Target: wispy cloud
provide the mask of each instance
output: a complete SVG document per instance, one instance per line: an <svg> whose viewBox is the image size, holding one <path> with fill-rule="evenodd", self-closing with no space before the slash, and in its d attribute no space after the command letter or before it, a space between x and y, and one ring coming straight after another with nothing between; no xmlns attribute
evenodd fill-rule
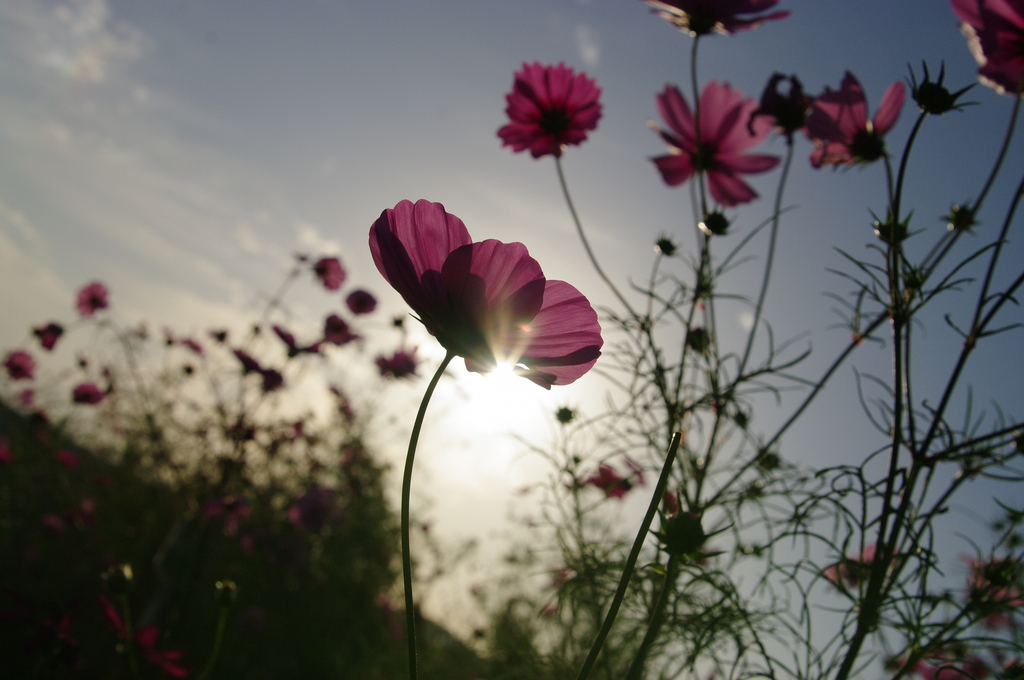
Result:
<svg viewBox="0 0 1024 680"><path fill-rule="evenodd" d="M582 24L577 26L574 32L574 38L577 50L581 60L589 67L593 68L598 64L600 57L600 46L596 32L588 26Z"/></svg>
<svg viewBox="0 0 1024 680"><path fill-rule="evenodd" d="M86 83L98 83L107 80L110 73L142 54L149 43L143 33L129 24L113 20L108 0L83 0L24 2L16 0L1 0L0 6L0 40L6 44L6 54L57 73L71 80Z"/></svg>

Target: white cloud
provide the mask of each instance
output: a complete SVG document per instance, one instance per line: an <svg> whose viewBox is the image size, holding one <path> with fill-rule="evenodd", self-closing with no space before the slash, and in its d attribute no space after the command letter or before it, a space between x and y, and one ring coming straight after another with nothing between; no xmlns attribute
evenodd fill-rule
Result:
<svg viewBox="0 0 1024 680"><path fill-rule="evenodd" d="M589 67L593 68L598 64L600 56L600 47L597 34L589 27L581 24L577 26L574 32L574 40L581 60Z"/></svg>
<svg viewBox="0 0 1024 680"><path fill-rule="evenodd" d="M82 0L26 2L15 0L1 0L0 5L0 41L6 44L5 50L12 53L16 59L29 62L60 74L72 80L87 83L97 83L105 81L112 70L139 56L148 44L146 37L138 29L123 22L113 22L107 0Z"/></svg>

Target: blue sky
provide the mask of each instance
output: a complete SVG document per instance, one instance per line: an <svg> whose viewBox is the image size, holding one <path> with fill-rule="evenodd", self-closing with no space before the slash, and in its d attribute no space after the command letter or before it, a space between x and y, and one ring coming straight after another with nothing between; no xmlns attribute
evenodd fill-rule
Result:
<svg viewBox="0 0 1024 680"><path fill-rule="evenodd" d="M382 210L405 198L438 200L465 221L473 237L525 242L550 278L567 279L599 303L612 302L586 263L559 193L552 164L502 150L496 136L513 73L524 61L563 62L594 77L603 90L604 117L588 142L565 153L565 171L595 248L615 281L646 276L656 237L675 233L684 247L693 241L687 190L664 187L649 158L664 151L645 123L657 115L653 96L670 82L687 88L689 41L634 0L525 0L514 2L399 0L393 2L229 0L0 0L0 348L22 344L28 325L70 316L73 291L88 279L106 280L122 319L147 318L191 333L252 315L259 292L274 289L295 251L339 253L353 280L380 294L387 314L405 312L373 267L366 244L368 227ZM731 37L712 36L701 45L700 77L726 81L755 97L773 71L798 74L811 94L838 84L847 68L859 76L873 110L886 87L926 59L934 73L944 59L949 85L974 83L976 66L945 0L782 0L793 16ZM809 375L848 339L823 292L847 289L827 268L843 266L834 246L861 255L870 239L870 211L885 204L881 166L839 172L810 170L803 141L786 201L798 208L784 220L776 279L767 314L779 336L799 335L814 346ZM1010 114L1011 100L978 86L969 97L984 104L933 122L921 134L906 200L920 229L941 230L940 215L977 192ZM513 466L514 448L490 459L473 454L469 436L450 434L464 452L424 473L442 485L449 469L462 468L458 490L436 507L442 517L477 517L481 524L504 517L502 496L538 473ZM824 400L785 444L797 459L836 462L863 451L863 426L847 370L837 397ZM1000 359L1020 346L1013 335L977 358L978 400L999 399L1008 412L1020 412L1021 361ZM543 412L560 403L582 403L605 388L590 376L577 389L541 395L525 409ZM921 338L939 362L957 342L938 320ZM299 292L293 310L313 328L325 302ZM760 221L770 208L765 201L735 212L738 233ZM888 140L899 150L915 115L909 105ZM1019 134L1007 160L1007 182L1016 181L1022 169ZM886 350L869 350L861 365L886 375ZM728 282L735 290L749 290L759 271L754 265ZM723 320L723 334L743 331L739 313ZM774 174L753 180L761 194L772 193ZM995 228L995 212L982 227ZM784 150L778 139L767 150Z"/></svg>

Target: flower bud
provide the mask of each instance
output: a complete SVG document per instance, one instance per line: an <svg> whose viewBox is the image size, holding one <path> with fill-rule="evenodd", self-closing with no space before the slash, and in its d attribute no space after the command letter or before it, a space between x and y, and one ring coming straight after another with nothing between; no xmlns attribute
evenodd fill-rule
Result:
<svg viewBox="0 0 1024 680"><path fill-rule="evenodd" d="M728 219L721 211L715 211L705 215L704 220L698 226L707 236L715 235L721 236L726 234L730 224Z"/></svg>
<svg viewBox="0 0 1024 680"><path fill-rule="evenodd" d="M218 604L223 607L231 606L236 601L237 595L237 586L232 580L224 580L216 582L217 600Z"/></svg>
<svg viewBox="0 0 1024 680"><path fill-rule="evenodd" d="M668 519L660 536L667 551L674 556L681 556L690 554L700 549L707 537L703 529L700 516L692 512L680 512Z"/></svg>
<svg viewBox="0 0 1024 680"><path fill-rule="evenodd" d="M127 594L131 587L133 580L133 572L130 564L119 564L111 567L103 573L102 578L106 586L110 593L116 596Z"/></svg>

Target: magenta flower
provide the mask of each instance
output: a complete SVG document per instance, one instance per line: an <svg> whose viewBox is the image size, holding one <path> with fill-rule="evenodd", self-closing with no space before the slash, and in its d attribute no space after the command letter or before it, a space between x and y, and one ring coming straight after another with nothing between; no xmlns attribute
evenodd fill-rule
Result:
<svg viewBox="0 0 1024 680"><path fill-rule="evenodd" d="M338 290L346 278L347 275L341 264L339 259L335 257L325 257L317 261L313 266L313 271L316 276L327 289L332 291Z"/></svg>
<svg viewBox="0 0 1024 680"><path fill-rule="evenodd" d="M274 325L272 328L275 333L285 344L287 348L287 353L290 358L304 353L318 353L321 343L319 342L304 346L299 346L296 342L294 335L279 325Z"/></svg>
<svg viewBox="0 0 1024 680"><path fill-rule="evenodd" d="M354 291L347 296L346 301L346 305L353 314L358 315L368 314L372 312L376 309L377 303L376 299L372 294L367 291L359 289Z"/></svg>
<svg viewBox="0 0 1024 680"><path fill-rule="evenodd" d="M700 130L698 136L693 113L677 87L669 86L657 97L658 110L670 129L666 130L652 123L652 128L660 134L670 149L671 154L653 159L666 184L676 186L686 182L697 172L706 174L710 191L715 200L723 206L730 207L753 200L758 194L738 176L759 173L772 169L780 161L776 156L743 153L765 140L771 130L771 123L763 118L750 118L757 106L752 98L744 99L741 92L712 80L707 83L700 97L698 108Z"/></svg>
<svg viewBox="0 0 1024 680"><path fill-rule="evenodd" d="M82 317L88 317L94 315L98 310L107 308L109 306L108 297L108 290L104 284L100 282L91 282L77 292L76 308Z"/></svg>
<svg viewBox="0 0 1024 680"><path fill-rule="evenodd" d="M501 362L514 364L520 374L544 387L569 384L585 374L596 362L603 342L597 315L585 297L567 282L546 280L540 267L521 243L508 244L493 240L473 243L462 220L446 212L441 204L420 200L416 204L404 200L391 209L385 210L371 228L369 242L375 265L387 281L400 293L426 327L450 353L464 357L468 371L487 372Z"/></svg>
<svg viewBox="0 0 1024 680"><path fill-rule="evenodd" d="M632 484L628 479L623 477L613 468L609 465L605 464L601 464L596 474L592 475L582 482L583 484L593 486L604 492L606 498L613 498L622 499L628 491L632 488Z"/></svg>
<svg viewBox="0 0 1024 680"><path fill-rule="evenodd" d="M339 316L335 314L331 314L325 319L324 328L324 341L341 346L360 338L357 334L353 333L347 323Z"/></svg>
<svg viewBox="0 0 1024 680"><path fill-rule="evenodd" d="M35 361L29 353L20 350L16 350L8 353L3 363L8 375L11 380L30 380L34 378Z"/></svg>
<svg viewBox="0 0 1024 680"><path fill-rule="evenodd" d="M180 650L167 650L161 651L156 649L156 644L160 637L160 628L156 625L151 625L135 630L131 641L148 663L159 667L163 672L172 677L181 678L187 677L191 671L179 661L185 653ZM103 611L114 631L122 641L126 641L127 630L120 613L105 595L100 595L99 600Z"/></svg>
<svg viewBox="0 0 1024 680"><path fill-rule="evenodd" d="M79 458L77 454L70 450L61 450L54 454L55 460L68 469L74 469L78 467L79 463Z"/></svg>
<svg viewBox="0 0 1024 680"><path fill-rule="evenodd" d="M683 31L692 35L701 35L715 32L723 34L730 34L740 30L755 28L765 21L782 19L790 15L790 11L777 11L767 14L759 14L778 4L779 0L643 0L649 5L653 7L652 11Z"/></svg>
<svg viewBox="0 0 1024 680"><path fill-rule="evenodd" d="M979 64L979 80L1001 94L1015 94L1019 92L1024 80L1024 0L952 0L953 10L962 22L961 28L968 41L969 48Z"/></svg>
<svg viewBox="0 0 1024 680"><path fill-rule="evenodd" d="M571 144L578 145L586 139L588 132L595 129L603 111L598 99L601 92L594 80L560 63L556 67L535 62L531 64L524 63L522 69L514 74L513 90L506 96L507 105L506 112L511 122L500 129L497 134L502 140L502 145L511 147L516 153L529 149L534 159L549 155L560 156L564 147Z"/></svg>
<svg viewBox="0 0 1024 680"><path fill-rule="evenodd" d="M382 355L376 357L375 362L382 377L386 378L399 379L416 376L419 361L416 355L416 347L410 350L400 349L396 351L389 357Z"/></svg>
<svg viewBox="0 0 1024 680"><path fill-rule="evenodd" d="M759 107L752 113L747 129L753 134L753 120L760 116L767 116L771 121L776 131L784 135L791 141L793 133L804 127L813 98L805 94L800 80L795 76L785 76L779 73L774 73L763 91ZM778 91L779 84L788 78L789 84L789 93L785 96Z"/></svg>
<svg viewBox="0 0 1024 680"><path fill-rule="evenodd" d="M234 349L233 353L242 365L243 375L255 372L260 372L263 370L258 361L243 349Z"/></svg>
<svg viewBox="0 0 1024 680"><path fill-rule="evenodd" d="M873 544L865 547L859 556L848 556L841 561L824 569L822 573L826 580L838 587L845 585L851 587L855 587L868 577L877 549Z"/></svg>
<svg viewBox="0 0 1024 680"><path fill-rule="evenodd" d="M64 330L61 325L51 322L44 326L36 327L33 329L33 333L39 340L42 347L48 351L52 351L56 343L63 334Z"/></svg>
<svg viewBox="0 0 1024 680"><path fill-rule="evenodd" d="M18 392L17 399L19 404L25 408L32 408L35 402L35 392L31 388L27 388Z"/></svg>
<svg viewBox="0 0 1024 680"><path fill-rule="evenodd" d="M72 398L75 403L91 405L95 405L103 401L106 395L93 382L86 382L78 385L73 389Z"/></svg>
<svg viewBox="0 0 1024 680"><path fill-rule="evenodd" d="M811 156L812 167L848 165L871 162L880 158L886 154L883 136L895 125L905 99L905 89L902 82L895 82L885 92L878 110L870 122L867 118L867 101L860 83L850 72L846 72L838 92L829 88L813 102L811 112L806 124L806 133L816 147Z"/></svg>
<svg viewBox="0 0 1024 680"><path fill-rule="evenodd" d="M284 379L282 374L275 369L262 369L260 373L262 380L261 386L264 393L268 393L284 387Z"/></svg>

